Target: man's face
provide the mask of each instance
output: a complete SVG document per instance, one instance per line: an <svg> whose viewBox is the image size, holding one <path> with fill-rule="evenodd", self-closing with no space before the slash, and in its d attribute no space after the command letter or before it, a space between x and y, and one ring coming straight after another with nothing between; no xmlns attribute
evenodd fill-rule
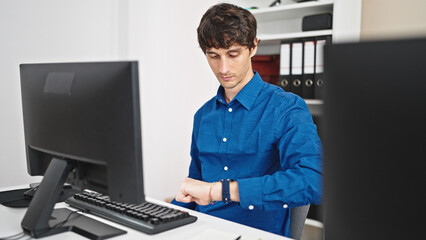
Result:
<svg viewBox="0 0 426 240"><path fill-rule="evenodd" d="M251 57L255 55L256 49L255 47L251 52L246 46L235 44L228 49L220 48L219 49L213 48L207 49L206 54L207 59L210 66L212 70L222 86L224 87L226 91L229 90L238 92L240 90L249 82L252 77Z"/></svg>

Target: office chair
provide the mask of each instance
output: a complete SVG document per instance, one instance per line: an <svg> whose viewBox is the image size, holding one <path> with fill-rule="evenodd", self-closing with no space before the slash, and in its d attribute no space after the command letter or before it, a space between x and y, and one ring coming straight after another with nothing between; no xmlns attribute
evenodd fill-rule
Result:
<svg viewBox="0 0 426 240"><path fill-rule="evenodd" d="M311 205L306 205L302 206L291 208L290 213L290 237L296 240L300 240L302 235L302 232L306 219L310 206Z"/></svg>

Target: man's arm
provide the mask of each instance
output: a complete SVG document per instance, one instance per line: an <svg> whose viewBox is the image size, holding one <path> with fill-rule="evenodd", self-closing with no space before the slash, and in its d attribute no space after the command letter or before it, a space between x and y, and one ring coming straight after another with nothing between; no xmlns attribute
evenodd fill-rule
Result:
<svg viewBox="0 0 426 240"><path fill-rule="evenodd" d="M274 129L277 140L276 145L279 153L281 169L273 174L260 177L238 179L240 206L249 209L269 209L290 208L310 204L320 204L322 196L322 149L321 142L318 136L316 127L313 123L305 102L301 99L296 99L295 103L283 113L278 114L281 116L274 125Z"/></svg>
<svg viewBox="0 0 426 240"><path fill-rule="evenodd" d="M222 186L221 182L215 182L211 183L198 180L190 178L186 178L182 183L180 188L176 196L176 201L188 203L193 201L200 205L207 205L211 202L222 201ZM238 182L234 181L230 183L230 193L231 201L235 202L239 202Z"/></svg>

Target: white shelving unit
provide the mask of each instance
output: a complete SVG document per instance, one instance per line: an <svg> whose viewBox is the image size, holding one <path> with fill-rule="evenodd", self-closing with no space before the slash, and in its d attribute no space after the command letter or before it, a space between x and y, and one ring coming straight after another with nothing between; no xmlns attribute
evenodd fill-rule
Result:
<svg viewBox="0 0 426 240"><path fill-rule="evenodd" d="M361 6L362 0L321 0L296 3L290 0L283 0L283 5L272 7L263 7L251 10L258 23L258 37L266 41L303 37L308 36L318 36L324 34L324 32L318 31L302 32L302 20L304 16L330 12L333 16L333 30L327 34L333 34L333 42L359 41L361 18Z"/></svg>
<svg viewBox="0 0 426 240"><path fill-rule="evenodd" d="M283 40L331 35L333 43L349 41L359 41L361 12L361 4L362 0L322 0L297 3L290 0L283 0L281 6L267 7L267 6L256 9L250 10L256 18L258 26L258 37L261 41L258 50L257 54L262 55L275 54L279 54L280 50L280 42ZM315 31L302 31L302 23L303 17L323 13L330 13L333 17L333 24L332 29ZM314 99L305 99L309 108L313 114L317 115L321 114L322 101Z"/></svg>
<svg viewBox="0 0 426 240"><path fill-rule="evenodd" d="M334 30L317 30L319 31L299 32L284 33L278 34L264 34L258 35L258 38L261 39L262 44L279 44L281 40L288 39L302 38L309 37L321 36L328 35L332 35L333 31Z"/></svg>
<svg viewBox="0 0 426 240"><path fill-rule="evenodd" d="M261 21L265 21L273 19L292 18L305 14L306 12L313 11L321 12L328 11L332 10L333 2L332 0L325 0L323 1L311 1L299 3L288 3L283 5L272 7L263 8L251 10L252 13L256 16L257 20ZM284 11L286 14L285 16L281 16Z"/></svg>
<svg viewBox="0 0 426 240"><path fill-rule="evenodd" d="M251 11L256 18L258 26L258 37L261 41L260 48L259 47L260 54L268 54L279 53L279 45L281 40L329 35L333 35L333 30L305 31L307 32L302 31L302 21L305 16L323 13L328 13L333 14L334 6L334 1L330 0L326 0L322 1L312 1L300 3L288 2L282 5L273 7L267 7L251 10Z"/></svg>

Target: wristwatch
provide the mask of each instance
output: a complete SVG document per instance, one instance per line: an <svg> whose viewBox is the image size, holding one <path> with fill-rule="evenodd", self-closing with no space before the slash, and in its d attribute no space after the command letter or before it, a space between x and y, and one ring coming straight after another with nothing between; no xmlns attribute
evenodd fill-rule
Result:
<svg viewBox="0 0 426 240"><path fill-rule="evenodd" d="M234 181L230 179L221 179L220 181L222 185L222 202L226 203L230 203L231 202L230 193L230 182Z"/></svg>

